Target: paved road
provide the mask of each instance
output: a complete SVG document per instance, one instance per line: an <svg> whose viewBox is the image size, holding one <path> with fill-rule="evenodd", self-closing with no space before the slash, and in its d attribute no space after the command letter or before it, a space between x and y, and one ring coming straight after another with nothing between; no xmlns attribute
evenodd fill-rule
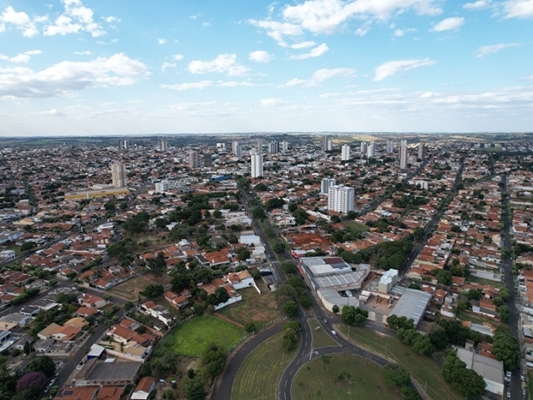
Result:
<svg viewBox="0 0 533 400"><path fill-rule="evenodd" d="M504 223L502 231L503 246L507 250L502 258L502 264L506 287L510 295L506 304L509 310L509 320L508 325L513 335L518 338L518 313L516 308L515 289L515 279L512 274L512 269L513 263L511 250L512 246L510 233L511 221L508 211L510 205L507 187L508 175L504 175L501 181L503 184L502 193L505 195L502 203L502 219ZM512 372L510 389L511 389L511 399L522 399L521 388L520 371L516 370Z"/></svg>

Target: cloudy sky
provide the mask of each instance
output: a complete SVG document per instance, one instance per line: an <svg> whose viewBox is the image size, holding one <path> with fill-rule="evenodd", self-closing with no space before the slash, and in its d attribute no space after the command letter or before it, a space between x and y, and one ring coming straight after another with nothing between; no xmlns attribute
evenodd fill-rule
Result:
<svg viewBox="0 0 533 400"><path fill-rule="evenodd" d="M317 131L386 132L436 132L533 131L533 0L475 0L471 2L434 0L317 0L281 2L262 1L149 0L121 1L70 0L0 0L0 136L73 135Z"/></svg>

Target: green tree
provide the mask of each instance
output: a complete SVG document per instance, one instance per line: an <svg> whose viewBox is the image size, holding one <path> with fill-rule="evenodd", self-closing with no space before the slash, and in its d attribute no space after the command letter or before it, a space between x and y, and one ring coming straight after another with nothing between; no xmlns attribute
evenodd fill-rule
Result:
<svg viewBox="0 0 533 400"><path fill-rule="evenodd" d="M282 254L285 252L286 246L285 244L281 242L276 242L273 247L273 251L278 254Z"/></svg>
<svg viewBox="0 0 533 400"><path fill-rule="evenodd" d="M403 400L421 400L421 398L419 394L416 391L409 387L403 387L402 390Z"/></svg>
<svg viewBox="0 0 533 400"><path fill-rule="evenodd" d="M209 376L213 378L217 376L223 370L226 360L226 352L223 348L219 346L214 343L211 343L202 355L201 360L201 365L204 370Z"/></svg>
<svg viewBox="0 0 533 400"><path fill-rule="evenodd" d="M520 364L520 350L517 339L509 333L509 331L503 327L499 327L493 339L493 347L492 352L498 360L503 362L506 370L513 370L518 368Z"/></svg>
<svg viewBox="0 0 533 400"><path fill-rule="evenodd" d="M188 400L205 400L207 393L205 389L205 385L203 381L198 378L194 378L187 381L185 388L185 395Z"/></svg>
<svg viewBox="0 0 533 400"><path fill-rule="evenodd" d="M437 280L440 284L448 286L449 285L452 283L452 275L450 271L441 269L442 270L438 270L437 275L436 273Z"/></svg>
<svg viewBox="0 0 533 400"><path fill-rule="evenodd" d="M382 376L386 384L391 388L398 386L407 386L410 381L410 376L409 372L405 369L397 365L391 364L387 364L382 371Z"/></svg>
<svg viewBox="0 0 533 400"><path fill-rule="evenodd" d="M34 248L36 245L36 243L32 242L24 242L21 246L20 250L22 251L20 252L25 252L30 250Z"/></svg>
<svg viewBox="0 0 533 400"><path fill-rule="evenodd" d="M356 308L352 306L343 306L341 314L341 319L346 323L351 325L360 326L364 326L368 317L368 311L364 310L359 307Z"/></svg>
<svg viewBox="0 0 533 400"><path fill-rule="evenodd" d="M282 309L285 314L289 317L294 317L298 312L298 307L297 303L293 300L289 300L284 304Z"/></svg>
<svg viewBox="0 0 533 400"><path fill-rule="evenodd" d="M326 370L326 366L330 364L331 362L332 357L328 355L322 355L320 358L323 364L323 369Z"/></svg>
<svg viewBox="0 0 533 400"><path fill-rule="evenodd" d="M447 354L442 370L443 379L450 384L468 398L474 398L483 394L484 394L486 384L483 378L478 373L471 369L467 369L466 364L458 358L454 350L450 350Z"/></svg>
<svg viewBox="0 0 533 400"><path fill-rule="evenodd" d="M267 217L262 207L255 207L252 212L252 216L257 219L262 220Z"/></svg>
<svg viewBox="0 0 533 400"><path fill-rule="evenodd" d="M332 312L336 314L339 312L339 308L338 305L335 304L332 308Z"/></svg>
<svg viewBox="0 0 533 400"><path fill-rule="evenodd" d="M31 372L35 371L42 372L49 378L53 377L55 373L56 369L55 363L50 357L46 356L39 356L34 359L28 366L26 369L26 372Z"/></svg>
<svg viewBox="0 0 533 400"><path fill-rule="evenodd" d="M140 294L150 299L154 299L164 294L164 289L162 285L158 284L151 284L145 287L145 288Z"/></svg>
<svg viewBox="0 0 533 400"><path fill-rule="evenodd" d="M250 321L246 323L244 327L245 327L246 332L251 333L255 332L259 329L258 328L255 322L251 321Z"/></svg>
<svg viewBox="0 0 533 400"><path fill-rule="evenodd" d="M299 338L299 333L292 328L286 328L288 329L284 329L283 333L282 344L283 348L287 351L291 351L295 348Z"/></svg>
<svg viewBox="0 0 533 400"><path fill-rule="evenodd" d="M429 337L425 335L420 335L413 341L412 346L413 350L421 354L426 355L432 353L434 349L431 341Z"/></svg>

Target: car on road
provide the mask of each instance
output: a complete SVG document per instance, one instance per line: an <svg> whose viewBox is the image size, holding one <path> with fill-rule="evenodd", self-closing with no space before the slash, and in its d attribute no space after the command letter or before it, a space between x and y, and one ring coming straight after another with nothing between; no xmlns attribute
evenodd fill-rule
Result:
<svg viewBox="0 0 533 400"><path fill-rule="evenodd" d="M337 334L335 330L331 330L331 332L334 336L335 335Z"/></svg>

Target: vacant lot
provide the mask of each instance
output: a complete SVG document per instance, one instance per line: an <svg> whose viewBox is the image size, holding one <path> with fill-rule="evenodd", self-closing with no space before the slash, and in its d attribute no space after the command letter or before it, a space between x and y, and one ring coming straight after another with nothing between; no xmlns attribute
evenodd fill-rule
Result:
<svg viewBox="0 0 533 400"><path fill-rule="evenodd" d="M146 274L131 279L112 288L108 292L112 295L131 301L137 301L139 293L144 290L145 287L151 284L155 284L156 283L164 285L168 284L168 277L156 277L150 274Z"/></svg>
<svg viewBox="0 0 533 400"><path fill-rule="evenodd" d="M369 229L368 226L359 223L354 221L350 221L348 222L344 222L344 224L345 228L349 229L353 232L364 232L368 230Z"/></svg>
<svg viewBox="0 0 533 400"><path fill-rule="evenodd" d="M345 355L331 355L330 363L325 365L320 358L316 358L303 366L297 373L293 382L292 395L293 400L324 399L336 400L353 399L376 399L399 400L403 398L399 390L390 389L385 383L381 376L382 368L373 362L363 358L343 354Z"/></svg>
<svg viewBox="0 0 533 400"><path fill-rule="evenodd" d="M279 380L284 370L294 357L295 351L288 353L282 349L281 341L283 333L280 333L273 336L255 348L246 358L240 367L234 381L231 394L231 400L278 400L277 396Z"/></svg>
<svg viewBox="0 0 533 400"><path fill-rule="evenodd" d="M260 325L271 321L281 317L282 315L277 306L274 293L266 292L259 294L255 288L247 288L238 291L244 297L242 301L223 308L217 312L242 325L246 324L248 322L253 321Z"/></svg>
<svg viewBox="0 0 533 400"><path fill-rule="evenodd" d="M443 399L452 400L463 400L464 398L447 384L442 377L440 366L430 358L425 356L420 355L407 346L403 344L398 340L390 337L379 335L370 329L350 327L350 338L357 344L362 346L393 359L399 364L411 372L412 374L422 386L426 387L427 394L434 400L439 400ZM348 334L348 329L347 325L342 324L338 326L344 334Z"/></svg>
<svg viewBox="0 0 533 400"><path fill-rule="evenodd" d="M184 323L163 338L157 346L156 351L157 355L169 352L179 355L195 357L200 357L209 343L215 343L226 349L235 346L238 342L246 333L244 330L229 322L213 316L207 315L200 317L194 318Z"/></svg>
<svg viewBox="0 0 533 400"><path fill-rule="evenodd" d="M312 344L313 349L324 347L333 346L339 346L339 344L333 339L331 337L327 332L325 332L320 323L317 319L310 319L307 321L312 331L312 337L313 335Z"/></svg>

